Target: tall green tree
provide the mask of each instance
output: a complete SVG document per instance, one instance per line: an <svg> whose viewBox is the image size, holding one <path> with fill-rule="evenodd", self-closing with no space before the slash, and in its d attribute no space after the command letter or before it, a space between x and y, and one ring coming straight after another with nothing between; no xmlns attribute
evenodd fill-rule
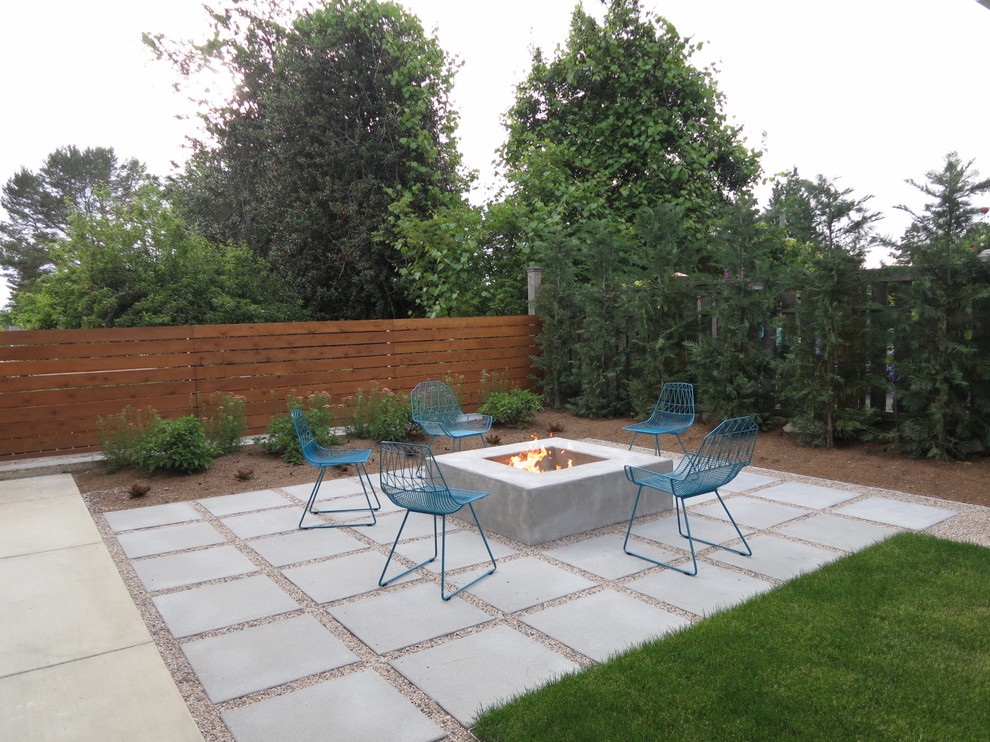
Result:
<svg viewBox="0 0 990 742"><path fill-rule="evenodd" d="M30 289L34 282L53 269L50 247L54 241L67 236L71 213L78 212L89 215L108 213L112 205L130 197L140 185L151 180L143 165L134 158L121 162L112 148L97 147L80 150L77 146L66 146L51 152L38 172L23 168L9 179L0 192L0 202L8 216L0 225L0 262L13 292Z"/></svg>
<svg viewBox="0 0 990 742"><path fill-rule="evenodd" d="M516 101L507 115L508 139L501 153L514 200L537 225L552 224L574 229L589 220L605 220L630 227L642 208L653 208L663 202L681 206L688 221L703 230L706 222L717 214L717 206L752 183L759 170L757 156L742 144L740 130L729 125L722 110L723 100L710 70L693 67L690 58L699 46L681 37L669 22L642 10L638 0L611 0L603 24L578 7L573 14L567 44L548 61L539 49L535 50L529 77L517 88Z"/></svg>
<svg viewBox="0 0 990 742"><path fill-rule="evenodd" d="M880 345L867 311L867 286L862 270L866 250L878 240L871 227L881 216L866 207L870 197L855 197L851 189L841 190L820 174L815 180L802 179L795 170L773 192L766 216L786 231L793 257L786 280L797 289L793 321L783 328L786 355L780 367L783 404L795 412L794 422L800 442L832 448L839 441L871 436L874 411L864 408L865 395L874 380L870 377L869 353Z"/></svg>
<svg viewBox="0 0 990 742"><path fill-rule="evenodd" d="M114 202L105 212L87 213L80 210L72 212L67 236L52 243L53 272L40 278L33 291L16 294L11 315L15 324L26 329L64 329L289 321L301 318L301 312L264 261L253 256L245 246L214 245L190 229L164 199L156 184L146 184L127 202Z"/></svg>
<svg viewBox="0 0 990 742"><path fill-rule="evenodd" d="M702 297L702 326L698 328L697 338L686 343L691 371L698 386L697 403L718 419L751 415L761 422L768 420L775 406L773 376L775 338L770 319L775 313L779 293L781 272L775 260L781 241L781 235L761 217L755 201L751 196L743 195L733 203L727 204L710 237L714 272L701 274L697 291Z"/></svg>
<svg viewBox="0 0 990 742"><path fill-rule="evenodd" d="M984 320L990 309L990 273L976 254L986 234L982 208L973 201L990 193L990 179L982 179L971 161L965 162L955 153L949 153L941 170L927 172L927 182L908 181L930 199L919 213L901 205L913 218L895 254L900 264L910 266L913 280L901 293L893 366L895 372L898 415L897 442L908 455L945 459L959 458L990 444L990 364Z"/></svg>
<svg viewBox="0 0 990 742"><path fill-rule="evenodd" d="M178 182L181 202L190 219L205 235L222 242L246 242L256 255L268 259L289 282L313 316L324 318L402 317L415 306L400 288L399 270L408 260L394 247L397 240L388 206L400 200L411 213L425 219L435 210L452 204L464 189L454 134L456 119L448 101L454 67L434 37L426 37L418 20L395 3L374 0L329 0L316 9L301 13L289 24L236 3L211 15L214 37L204 45L173 44L159 37L146 37L147 43L189 75L209 64L227 69L237 81L232 99L205 112L207 139L196 143L186 173Z"/></svg>
<svg viewBox="0 0 990 742"><path fill-rule="evenodd" d="M633 275L637 278L629 286L633 327L633 338L630 350L634 358L634 367L629 387L632 406L637 413L646 416L652 411L663 384L670 381L692 381L686 377L686 341L696 338L698 331L696 313L696 283L704 245L698 233L689 227L682 204L665 202L650 208L643 208L637 216L634 227L639 246L634 255Z"/></svg>

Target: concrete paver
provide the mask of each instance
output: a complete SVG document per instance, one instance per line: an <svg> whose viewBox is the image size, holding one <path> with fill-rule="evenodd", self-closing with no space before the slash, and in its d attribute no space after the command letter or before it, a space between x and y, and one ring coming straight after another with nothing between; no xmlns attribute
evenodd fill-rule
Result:
<svg viewBox="0 0 990 742"><path fill-rule="evenodd" d="M737 524L763 529L809 514L809 510L773 503L767 503L747 496L737 495L725 500L726 504ZM693 508L690 512L709 517L729 521L721 504L716 502L697 508ZM692 530L695 522L692 521Z"/></svg>
<svg viewBox="0 0 990 742"><path fill-rule="evenodd" d="M749 539L748 542L753 552L750 557L724 550L714 550L709 555L709 559L717 562L734 566L784 581L791 579L803 573L812 571L843 555L838 552L823 549L807 544L799 543L770 535L760 534Z"/></svg>
<svg viewBox="0 0 990 742"><path fill-rule="evenodd" d="M638 539L646 539L686 551L690 549L687 539L678 532L677 517L672 515L641 523L636 521L631 534ZM739 537L736 531L727 520L714 520L707 518L700 518L692 516L690 522L691 532L694 537L717 543L725 543L729 541L738 541ZM754 532L753 528L739 524L740 531L746 536ZM717 501L714 506L725 515Z"/></svg>
<svg viewBox="0 0 990 742"><path fill-rule="evenodd" d="M243 578L229 582L194 587L178 592L168 593L154 597L153 602L172 634L177 637L185 637L258 619L284 614L298 609L299 605L283 590L266 576L258 575Z"/></svg>
<svg viewBox="0 0 990 742"><path fill-rule="evenodd" d="M850 552L864 548L900 532L899 529L846 517L827 514L820 514L785 525L778 529L778 533Z"/></svg>
<svg viewBox="0 0 990 742"><path fill-rule="evenodd" d="M296 530L302 513L300 509L295 507L272 510L268 510L223 518L221 522L242 539L247 539L260 536L292 531Z"/></svg>
<svg viewBox="0 0 990 742"><path fill-rule="evenodd" d="M393 660L391 664L443 707L463 724L470 725L484 707L513 697L563 675L578 670L580 666L507 626L496 626L481 632Z"/></svg>
<svg viewBox="0 0 990 742"><path fill-rule="evenodd" d="M288 533L255 539L248 541L249 546L273 566L280 567L319 558L334 556L367 548L364 544L349 535L343 529L311 529L299 530Z"/></svg>
<svg viewBox="0 0 990 742"><path fill-rule="evenodd" d="M356 662L358 658L338 638L334 636L312 616L306 614L221 635L187 642L181 648L214 704Z"/></svg>
<svg viewBox="0 0 990 742"><path fill-rule="evenodd" d="M744 470L737 475L729 484L719 490L720 491L735 493L743 492L767 485L775 482L779 482L781 478L763 475Z"/></svg>
<svg viewBox="0 0 990 742"><path fill-rule="evenodd" d="M523 622L598 662L604 662L617 654L668 633L692 625L687 619L612 590L606 590L521 617Z"/></svg>
<svg viewBox="0 0 990 742"><path fill-rule="evenodd" d="M477 528L466 528L462 531L447 534L446 539L445 565L448 572L470 566L479 565L487 568L491 566L489 557ZM396 549L397 553L418 564L434 556L434 538L428 537L414 541L402 541ZM488 545L496 561L517 553L516 549L489 538ZM439 553L436 559L422 568L438 573L441 571L441 561ZM436 547L439 551L441 541L438 537Z"/></svg>
<svg viewBox="0 0 990 742"><path fill-rule="evenodd" d="M448 601L440 601L439 589L433 582L382 593L328 609L329 613L365 643L380 654L404 648L489 621L493 616L455 596Z"/></svg>
<svg viewBox="0 0 990 742"><path fill-rule="evenodd" d="M710 564L699 564L698 575L691 577L672 570L655 572L627 584L629 588L699 616L707 616L739 604L774 587L773 583Z"/></svg>
<svg viewBox="0 0 990 742"><path fill-rule="evenodd" d="M219 533L211 524L204 522L191 522L152 529L146 529L120 534L117 539L127 557L133 559L161 554L181 550L226 543L226 537Z"/></svg>
<svg viewBox="0 0 990 742"><path fill-rule="evenodd" d="M566 546L550 549L542 552L547 556L604 578L613 580L631 575L646 570L652 566L649 562L627 554L623 551L624 535L616 534L608 534L598 537L588 538ZM632 549L649 557L662 561L670 561L678 556L673 552L650 545L637 539Z"/></svg>
<svg viewBox="0 0 990 742"><path fill-rule="evenodd" d="M921 530L936 524L954 515L957 511L943 508L898 501L880 497L871 497L836 510L840 514L914 530Z"/></svg>
<svg viewBox="0 0 990 742"><path fill-rule="evenodd" d="M387 558L373 549L360 552L346 555L335 559L322 561L283 570L283 574L318 604L327 603L379 590L378 580ZM393 583L398 584L415 580L416 576L412 574Z"/></svg>
<svg viewBox="0 0 990 742"><path fill-rule="evenodd" d="M270 489L224 496L207 498L197 501L213 514L219 517L268 508L275 508L287 505L286 498L273 490Z"/></svg>
<svg viewBox="0 0 990 742"><path fill-rule="evenodd" d="M117 532L198 520L202 517L189 502L179 502L111 512L103 515L112 531Z"/></svg>
<svg viewBox="0 0 990 742"><path fill-rule="evenodd" d="M467 591L503 611L513 612L595 586L593 581L529 556L500 564L494 573L470 587Z"/></svg>
<svg viewBox="0 0 990 742"><path fill-rule="evenodd" d="M769 499L803 508L824 509L858 497L856 492L810 484L803 482L791 481L760 490L756 495L761 498Z"/></svg>
<svg viewBox="0 0 990 742"><path fill-rule="evenodd" d="M271 742L275 740L346 740L350 742L433 742L444 738L447 734L376 673L372 671L361 671L222 713L222 717L237 742Z"/></svg>
<svg viewBox="0 0 990 742"><path fill-rule="evenodd" d="M133 563L135 571L147 589L153 592L257 571L257 567L234 547L229 545L224 545L201 550L171 554L144 559Z"/></svg>

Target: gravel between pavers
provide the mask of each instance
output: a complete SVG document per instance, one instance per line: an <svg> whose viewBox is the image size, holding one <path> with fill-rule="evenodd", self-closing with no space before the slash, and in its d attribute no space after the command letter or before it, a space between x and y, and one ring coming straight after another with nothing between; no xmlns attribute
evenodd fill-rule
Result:
<svg viewBox="0 0 990 742"><path fill-rule="evenodd" d="M447 739L458 742L478 739L467 728L391 666L388 661L501 625L506 625L584 668L595 662L522 622L519 617L607 589L611 589L695 622L700 617L627 588L624 584L665 568L656 567L611 581L546 556L543 552L593 536L625 533L625 524L606 527L591 533L530 547L488 532L489 540L511 546L517 553L499 560L499 565L528 557L538 559L596 582L595 586L512 614L503 612L466 591L458 596L495 617L490 621L403 649L379 655L332 617L326 608L370 597L367 593L331 603L317 603L257 553L198 502L192 503L198 512L263 573L301 605L300 610L196 635L195 640L215 636L307 613L315 617L332 634L341 640L360 660L356 663L217 704L212 704L181 649L152 602L152 595L143 585L102 515L95 518L102 536L166 664L207 742L235 742L220 713L362 670L373 670L448 734ZM928 534L990 547L990 508L812 478L750 467L746 471L786 481L796 481L855 492L861 496L835 506L841 508L871 496L955 510L958 514L925 530ZM392 543L380 544L362 534L362 528L345 528L347 534L386 557ZM439 575L422 569L416 583L404 582L378 591L400 590L425 581L439 585ZM780 484L776 482L744 492L747 497L759 498L760 489ZM289 504L300 506L301 502L282 490L277 490ZM239 579L235 577L200 583L196 587ZM752 575L743 569L719 562L720 567ZM611 441L589 440L597 444L625 448ZM155 597L188 588L177 588L154 593ZM770 528L776 537L798 541ZM779 581L759 574L759 578L780 585ZM807 518L833 508L825 508L801 518ZM321 558L291 566L325 561ZM790 525L802 519L787 521Z"/></svg>

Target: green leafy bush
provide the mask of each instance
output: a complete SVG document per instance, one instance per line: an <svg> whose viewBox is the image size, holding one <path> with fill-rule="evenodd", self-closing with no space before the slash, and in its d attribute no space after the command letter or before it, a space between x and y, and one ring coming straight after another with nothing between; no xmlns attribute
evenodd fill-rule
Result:
<svg viewBox="0 0 990 742"><path fill-rule="evenodd" d="M241 447L243 438L247 430L246 409L246 400L244 396L221 392L215 392L208 397L206 402L202 402L198 394L192 399L194 412L202 421L206 438L210 445L215 458L232 453Z"/></svg>
<svg viewBox="0 0 990 742"><path fill-rule="evenodd" d="M496 424L520 427L524 427L531 423L536 412L542 409L542 400L539 395L529 390L519 388L515 388L508 391L500 391L492 392L478 409L480 413L492 416Z"/></svg>
<svg viewBox="0 0 990 742"><path fill-rule="evenodd" d="M129 405L119 413L98 417L97 421L105 466L112 473L133 465L134 451L139 444L160 422L160 418L156 410L150 406L143 409L137 409Z"/></svg>
<svg viewBox="0 0 990 742"><path fill-rule="evenodd" d="M323 392L312 392L304 398L291 393L286 399L287 406L290 411L298 409L303 410L318 443L326 447L330 447L339 444L340 440L329 431L335 418L332 411L330 394ZM282 458L287 464L303 464L302 452L290 414L274 415L264 435L254 440L269 453Z"/></svg>
<svg viewBox="0 0 990 742"><path fill-rule="evenodd" d="M387 388L380 387L376 384L366 394L362 388L352 400L350 420L346 428L348 435L362 439L404 441L414 437L418 429L412 420L408 395L400 395Z"/></svg>
<svg viewBox="0 0 990 742"><path fill-rule="evenodd" d="M204 470L209 467L213 457L211 447L207 440L201 421L197 417L191 415L175 420L161 420L138 442L133 451L132 465L152 473L158 470L177 471L188 474Z"/></svg>

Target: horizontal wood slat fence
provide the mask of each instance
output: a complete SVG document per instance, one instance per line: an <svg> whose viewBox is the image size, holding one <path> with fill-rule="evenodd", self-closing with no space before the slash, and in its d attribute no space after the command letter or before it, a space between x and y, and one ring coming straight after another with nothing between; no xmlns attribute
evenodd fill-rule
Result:
<svg viewBox="0 0 990 742"><path fill-rule="evenodd" d="M530 388L540 322L536 316L351 321L76 330L16 331L0 332L0 461L48 455L87 452L99 450L98 416L118 413L128 405L138 408L153 407L164 417L175 418L191 413L191 399L222 391L246 397L249 434L263 433L273 415L286 413L285 397L290 393L328 392L336 402L377 385L406 393L422 380L464 377L461 389L465 408L473 410L480 402L482 372L496 373L522 388Z"/></svg>

